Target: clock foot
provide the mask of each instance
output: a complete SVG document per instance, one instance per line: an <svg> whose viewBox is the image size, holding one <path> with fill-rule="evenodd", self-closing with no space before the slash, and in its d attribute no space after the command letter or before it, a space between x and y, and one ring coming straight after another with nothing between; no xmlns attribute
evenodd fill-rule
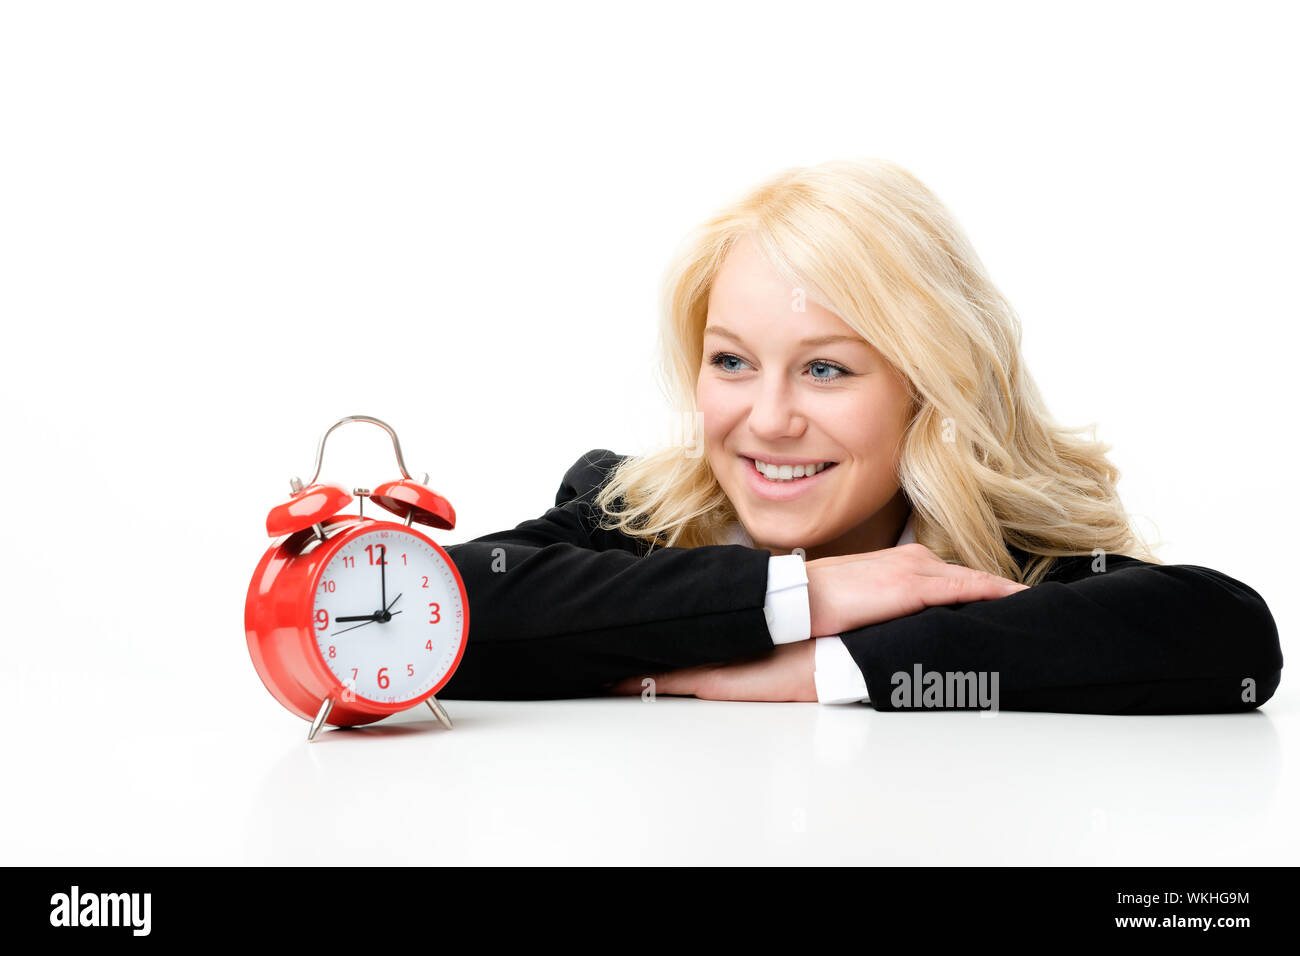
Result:
<svg viewBox="0 0 1300 956"><path fill-rule="evenodd" d="M426 703L446 729L450 730L453 729L452 723L444 708L437 702L435 697L432 696L426 699Z"/></svg>
<svg viewBox="0 0 1300 956"><path fill-rule="evenodd" d="M312 742L320 728L324 723L328 716L333 706L333 699L327 696L322 702L321 706L312 722L307 739L309 743Z"/></svg>

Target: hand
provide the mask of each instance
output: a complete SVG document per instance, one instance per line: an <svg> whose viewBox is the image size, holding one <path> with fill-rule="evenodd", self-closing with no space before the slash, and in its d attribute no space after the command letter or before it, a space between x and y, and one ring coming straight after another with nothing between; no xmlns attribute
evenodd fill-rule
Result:
<svg viewBox="0 0 1300 956"><path fill-rule="evenodd" d="M813 637L828 636L916 613L928 606L998 599L1025 589L1026 585L986 572L944 562L927 547L914 542L902 546L865 553L818 559L807 562L808 592Z"/></svg>
<svg viewBox="0 0 1300 956"><path fill-rule="evenodd" d="M814 677L814 641L806 640L778 645L760 656L717 664L703 665L653 674L631 676L616 683L608 691L615 695L641 695L643 676L652 678L655 696L692 696L702 699L742 701L796 701L815 702L817 698Z"/></svg>

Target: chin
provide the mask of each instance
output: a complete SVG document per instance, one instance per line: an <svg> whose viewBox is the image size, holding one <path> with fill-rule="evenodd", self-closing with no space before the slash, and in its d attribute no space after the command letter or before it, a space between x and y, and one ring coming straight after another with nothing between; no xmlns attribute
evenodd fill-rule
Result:
<svg viewBox="0 0 1300 956"><path fill-rule="evenodd" d="M801 533L797 530L793 531L785 527L773 527L768 523L760 522L751 527L751 537L768 549L789 552L801 547L806 551L821 545L821 540L808 533Z"/></svg>

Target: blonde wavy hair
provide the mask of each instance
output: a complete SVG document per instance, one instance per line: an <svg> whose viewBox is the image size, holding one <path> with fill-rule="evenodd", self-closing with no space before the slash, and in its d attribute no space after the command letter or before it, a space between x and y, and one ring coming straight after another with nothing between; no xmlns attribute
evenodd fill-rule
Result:
<svg viewBox="0 0 1300 956"><path fill-rule="evenodd" d="M837 315L875 347L907 380L914 408L902 442L897 481L914 511L914 538L945 560L1036 585L1058 557L1094 553L1094 548L1160 564L1122 506L1116 486L1120 473L1105 456L1112 446L1096 440L1096 426L1063 427L1053 420L1021 356L1021 325L949 210L912 174L886 159L858 159L788 169L768 179L691 232L665 275L660 333L661 375L683 421L695 422L695 383L701 368L708 299L715 277L730 248L743 236L753 238L777 271L815 303ZM620 461L594 499L603 526L663 546L692 547L722 543L737 513L699 449L682 443ZM1031 555L1024 568L1017 565L1008 544Z"/></svg>

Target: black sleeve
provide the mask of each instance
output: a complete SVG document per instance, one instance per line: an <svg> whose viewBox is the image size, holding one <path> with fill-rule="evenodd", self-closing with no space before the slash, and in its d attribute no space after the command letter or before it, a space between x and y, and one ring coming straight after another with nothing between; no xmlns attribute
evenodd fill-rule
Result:
<svg viewBox="0 0 1300 956"><path fill-rule="evenodd" d="M616 531L598 530L593 497L620 457L605 449L593 449L578 459L565 475L552 508L539 518L526 520L513 528L445 547L464 582L469 602L469 636L460 664L438 697L485 699L533 699L598 696L609 683L635 673L650 673L756 655L774 648L763 611L770 551L734 545L646 550L639 540Z"/></svg>
<svg viewBox="0 0 1300 956"><path fill-rule="evenodd" d="M1000 599L927 608L915 614L843 633L844 643L864 675L872 705L879 710L911 709L919 699L910 695L918 676L984 672L989 690L994 672L998 675L998 709L1105 714L1213 713L1251 710L1271 698L1279 682L1282 657L1275 621L1259 593L1219 571L1194 565L1156 565L1123 555L1106 555L1104 571L1094 569L1089 556L1061 558L1043 583ZM954 697L943 697L942 710L956 705Z"/></svg>

